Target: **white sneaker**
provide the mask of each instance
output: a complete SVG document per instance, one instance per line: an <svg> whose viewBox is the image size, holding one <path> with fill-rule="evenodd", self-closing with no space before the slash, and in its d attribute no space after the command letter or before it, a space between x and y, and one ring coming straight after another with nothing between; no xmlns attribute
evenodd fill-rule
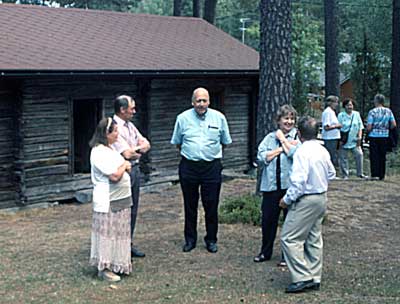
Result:
<svg viewBox="0 0 400 304"><path fill-rule="evenodd" d="M105 271L99 271L98 273L98 277L107 281L112 282L117 282L121 280L121 277L118 275L108 270L103 270Z"/></svg>

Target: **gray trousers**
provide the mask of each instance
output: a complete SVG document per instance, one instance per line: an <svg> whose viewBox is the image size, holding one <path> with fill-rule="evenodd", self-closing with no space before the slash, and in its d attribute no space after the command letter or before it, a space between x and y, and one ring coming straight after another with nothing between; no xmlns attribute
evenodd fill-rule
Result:
<svg viewBox="0 0 400 304"><path fill-rule="evenodd" d="M363 173L363 153L361 147L356 147L349 149L344 149L342 146L339 150L339 165L341 174L344 178L349 176L348 152L350 152L351 151L355 159L356 165L356 172L357 176L361 176Z"/></svg>
<svg viewBox="0 0 400 304"><path fill-rule="evenodd" d="M131 185L132 198L131 217L131 239L133 243L133 239L136 221L138 210L139 200L140 178L140 170L139 165L134 162L131 162L132 166L131 173L130 171Z"/></svg>
<svg viewBox="0 0 400 304"><path fill-rule="evenodd" d="M322 227L322 223L326 208L327 197L325 192L324 194L306 195L302 197L299 201L289 206L288 213L281 232L281 247L291 275L291 279L293 283L301 281L313 280L318 283L321 281L323 252Z"/></svg>

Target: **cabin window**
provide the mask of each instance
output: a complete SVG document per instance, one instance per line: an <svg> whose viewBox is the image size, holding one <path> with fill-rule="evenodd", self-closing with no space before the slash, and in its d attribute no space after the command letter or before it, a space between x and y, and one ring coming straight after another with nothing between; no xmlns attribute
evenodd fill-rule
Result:
<svg viewBox="0 0 400 304"><path fill-rule="evenodd" d="M90 173L90 148L88 144L103 113L102 100L100 99L80 99L78 100L73 100L73 121L72 144L72 159L73 174L82 173Z"/></svg>

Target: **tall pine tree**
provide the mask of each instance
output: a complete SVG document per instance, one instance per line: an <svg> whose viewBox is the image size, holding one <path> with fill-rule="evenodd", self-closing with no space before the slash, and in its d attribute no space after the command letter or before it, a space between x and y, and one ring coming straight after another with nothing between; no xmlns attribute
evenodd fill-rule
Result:
<svg viewBox="0 0 400 304"><path fill-rule="evenodd" d="M259 99L257 113L257 143L259 143L266 134L276 128L275 121L275 116L280 105L291 103L291 29L292 25L291 12L291 0L260 0L260 7L260 69L259 92Z"/></svg>
<svg viewBox="0 0 400 304"><path fill-rule="evenodd" d="M396 119L397 124L398 128L400 124L400 0L393 0L392 33L392 57L391 80L391 90L390 97L391 103L390 105Z"/></svg>
<svg viewBox="0 0 400 304"><path fill-rule="evenodd" d="M337 23L338 13L337 0L324 0L325 26L325 92L326 96L333 95L339 96L340 89L339 70L338 43L338 28Z"/></svg>

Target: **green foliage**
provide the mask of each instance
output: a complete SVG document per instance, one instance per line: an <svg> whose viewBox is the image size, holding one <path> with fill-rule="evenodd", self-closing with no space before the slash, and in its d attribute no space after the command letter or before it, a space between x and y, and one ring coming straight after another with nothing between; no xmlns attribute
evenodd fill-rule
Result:
<svg viewBox="0 0 400 304"><path fill-rule="evenodd" d="M390 66L388 62L388 58L381 53L376 51L373 46L369 41L366 34L364 36L364 42L362 47L356 50L356 56L351 77L353 81L355 96L358 103L360 112L363 117L366 117L368 110L373 107L372 101L375 94L380 93L388 95L388 76L390 72Z"/></svg>
<svg viewBox="0 0 400 304"><path fill-rule="evenodd" d="M256 195L249 194L238 197L231 197L224 200L220 206L219 211L219 219L221 223L226 223L230 224L239 223L244 223L256 225L261 225L261 197Z"/></svg>
<svg viewBox="0 0 400 304"><path fill-rule="evenodd" d="M292 102L297 111L301 114L305 114L307 103L307 93L313 92L313 88L318 87L319 79L324 67L324 49L323 45L322 24L321 20L316 19L303 9L299 8L291 14L293 19L292 26L292 91L293 89L292 97L293 95Z"/></svg>
<svg viewBox="0 0 400 304"><path fill-rule="evenodd" d="M348 1L340 3L338 7L340 16L339 21L339 48L340 52L344 52L353 53L363 45L363 32L367 33L368 38L372 47L377 49L388 57L391 53L391 24L392 20L391 16L392 12L392 0L356 0Z"/></svg>

